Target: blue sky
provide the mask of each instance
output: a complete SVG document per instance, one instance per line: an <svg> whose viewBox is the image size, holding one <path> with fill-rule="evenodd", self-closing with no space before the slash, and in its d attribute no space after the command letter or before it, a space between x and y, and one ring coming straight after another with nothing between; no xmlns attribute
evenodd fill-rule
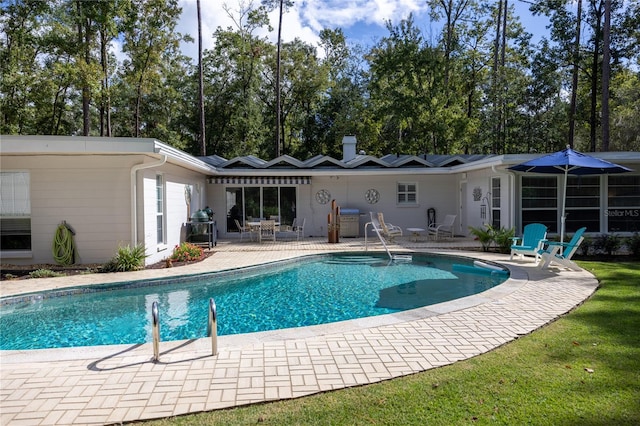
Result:
<svg viewBox="0 0 640 426"><path fill-rule="evenodd" d="M294 7L283 16L283 40L288 41L297 37L315 46L319 40L318 35L321 29L341 27L347 37L348 41L365 45L372 45L378 39L386 35L385 21L389 20L395 24L413 13L416 21L425 34L431 34L435 39L438 35L439 23L429 23L426 0L295 0ZM201 8L203 27L203 44L205 49L212 47L214 41L212 35L217 27L234 27L234 21L224 9L224 4L235 18L239 19L240 4L249 5L252 0L201 0ZM516 13L527 30L534 34L534 43L549 32L545 27L549 21L543 17L533 17L528 10L529 5L517 0L513 0L509 3L515 5ZM197 23L196 0L179 0L183 11L178 31L190 34L197 40ZM278 18L276 10L270 17L274 31L270 34L262 34L275 41ZM197 57L197 43L183 45L183 52L192 57ZM258 5L261 0L253 0L253 4Z"/></svg>

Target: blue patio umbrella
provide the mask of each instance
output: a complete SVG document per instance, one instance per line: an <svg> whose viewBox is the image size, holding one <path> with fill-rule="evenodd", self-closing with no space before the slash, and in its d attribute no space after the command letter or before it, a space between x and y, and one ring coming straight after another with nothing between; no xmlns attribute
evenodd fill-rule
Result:
<svg viewBox="0 0 640 426"><path fill-rule="evenodd" d="M617 173L631 172L631 169L575 151L568 146L564 150L550 154L510 167L509 169L516 171L536 173L555 174L564 174L564 182L561 217L561 242L563 242L565 230L565 216L567 180L569 174L578 176L587 175L612 174Z"/></svg>

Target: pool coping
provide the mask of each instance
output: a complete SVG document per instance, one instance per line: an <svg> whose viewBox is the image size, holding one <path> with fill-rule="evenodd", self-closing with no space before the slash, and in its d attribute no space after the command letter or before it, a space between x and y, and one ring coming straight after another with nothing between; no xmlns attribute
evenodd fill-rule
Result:
<svg viewBox="0 0 640 426"><path fill-rule="evenodd" d="M395 324L452 312L496 300L504 295L518 290L527 276L517 268L511 268L509 278L504 282L480 293L448 301L393 313L308 326L231 335L217 336L218 347L246 346L247 342L251 344L266 342L323 336L334 333L352 332L361 329ZM0 350L0 360L7 364L28 361L40 362L85 359L90 353L92 357L105 357L117 352L125 351L133 347L151 347L152 343L107 345L44 349L14 350ZM252 268L259 272L261 267L267 268L274 263L285 265L293 261L297 258L286 258L281 260L236 268L223 269L219 271L154 278L152 283L144 284L143 280L123 280L93 285L102 286L126 287L130 284L137 283L131 288L151 287L155 285L162 285L162 281L177 279L188 279L192 277L218 273L229 274L240 273ZM68 294L82 294L81 287L91 287L91 285L70 285L44 291L36 291L15 295L0 297L0 306L8 299L17 299L19 304L23 296L27 299L40 299L43 292L55 292L59 294L52 297L63 297ZM164 342L160 344L172 343L179 346L191 344L197 347L210 345L211 338L200 338ZM428 251L415 252L472 259L476 259L477 253L469 254ZM332 253L323 252L298 256L303 257L325 256ZM361 253L347 251L339 254Z"/></svg>
<svg viewBox="0 0 640 426"><path fill-rule="evenodd" d="M586 271L542 271L530 261L505 261L505 255L475 252L427 250L435 253L477 258L496 262L510 269L511 277L504 283L477 295L403 312L309 327L218 337L218 356L212 356L209 338L161 343L160 363L151 362L152 344L24 351L0 351L2 390L0 403L2 424L27 420L33 424L100 424L157 418L313 394L319 392L380 381L437 367L484 353L537 329L579 305L595 291L598 285L594 277Z"/></svg>

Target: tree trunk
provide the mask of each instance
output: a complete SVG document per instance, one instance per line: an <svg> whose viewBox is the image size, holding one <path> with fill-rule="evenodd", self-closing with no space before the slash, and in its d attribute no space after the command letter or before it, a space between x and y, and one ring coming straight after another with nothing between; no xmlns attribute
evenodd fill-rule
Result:
<svg viewBox="0 0 640 426"><path fill-rule="evenodd" d="M202 156L206 156L205 120L204 95L203 73L202 52L202 32L201 15L200 0L197 0L198 37L198 62L199 84L199 142Z"/></svg>
<svg viewBox="0 0 640 426"><path fill-rule="evenodd" d="M503 22L502 29L502 39L501 54L499 78L500 82L499 86L501 102L500 103L500 121L501 149L502 154L506 153L506 78L505 74L506 54L505 55L506 47L506 32L507 22L508 0L504 0Z"/></svg>
<svg viewBox="0 0 640 426"><path fill-rule="evenodd" d="M498 71L500 44L500 39L502 19L502 0L499 0L496 24L496 33L494 51L494 57L492 74L493 92L494 138L491 151L493 153L497 153L497 147L500 136L500 124L499 110L498 81Z"/></svg>
<svg viewBox="0 0 640 426"><path fill-rule="evenodd" d="M100 34L101 45L100 48L101 52L102 80L102 92L100 110L100 135L102 136L111 137L111 126L110 103L108 64L107 46L108 44L106 32L103 28Z"/></svg>
<svg viewBox="0 0 640 426"><path fill-rule="evenodd" d="M140 114L141 96L142 96L140 83L138 86L137 90L135 103L134 120L134 137L139 138L140 136Z"/></svg>
<svg viewBox="0 0 640 426"><path fill-rule="evenodd" d="M569 125L568 144L572 149L574 146L576 113L577 105L577 95L579 71L580 49L581 24L582 12L582 0L578 0L577 11L577 15L576 30L573 57L572 84L569 118Z"/></svg>
<svg viewBox="0 0 640 426"><path fill-rule="evenodd" d="M82 6L79 0L76 5L78 16L77 20L78 42L78 47L84 55L85 64L87 69L90 61L90 35L88 19L83 16ZM82 86L81 90L82 94L83 130L83 136L89 136L90 132L90 100L91 94L86 79L86 75L82 77Z"/></svg>
<svg viewBox="0 0 640 426"><path fill-rule="evenodd" d="M283 12L283 0L279 0L279 19L278 32L277 53L276 76L276 120L275 143L275 156L276 158L280 156L280 149L281 105L281 90L280 86L281 72L281 36Z"/></svg>
<svg viewBox="0 0 640 426"><path fill-rule="evenodd" d="M604 6L603 48L602 81L602 137L602 151L609 151L610 135L609 93L610 73L610 29L611 7L611 0L604 0Z"/></svg>
<svg viewBox="0 0 640 426"><path fill-rule="evenodd" d="M590 131L590 152L596 152L596 141L598 120L597 119L597 108L598 88L599 64L600 43L601 37L601 25L602 11L596 8L598 6L594 5L594 16L596 20L594 31L594 42L592 54L592 59L591 94Z"/></svg>

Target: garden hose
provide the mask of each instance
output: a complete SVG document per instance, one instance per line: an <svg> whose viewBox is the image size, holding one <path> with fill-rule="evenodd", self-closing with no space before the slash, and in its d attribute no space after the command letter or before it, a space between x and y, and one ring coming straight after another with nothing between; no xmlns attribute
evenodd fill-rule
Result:
<svg viewBox="0 0 640 426"><path fill-rule="evenodd" d="M71 228L63 221L58 227L54 236L52 251L53 252L53 256L56 262L61 265L72 265L75 261L75 247L73 239L73 235L75 234Z"/></svg>

